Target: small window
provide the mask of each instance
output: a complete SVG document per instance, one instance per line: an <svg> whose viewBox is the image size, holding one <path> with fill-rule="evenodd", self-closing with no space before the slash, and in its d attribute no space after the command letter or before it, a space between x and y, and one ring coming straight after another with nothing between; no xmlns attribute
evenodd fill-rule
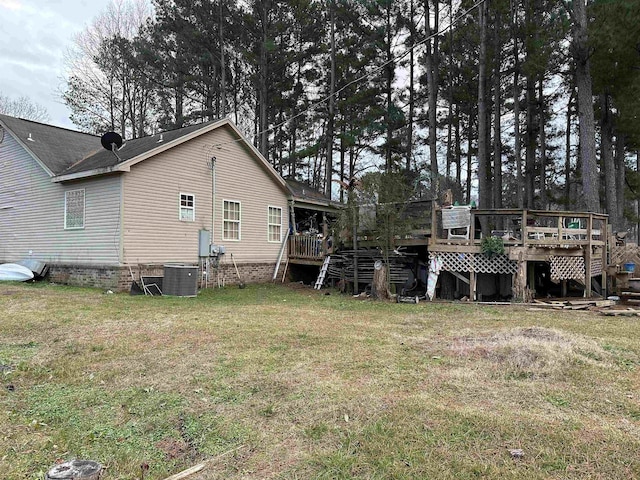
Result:
<svg viewBox="0 0 640 480"><path fill-rule="evenodd" d="M271 242L278 242L278 243L282 241L282 208L269 206L268 209L268 241Z"/></svg>
<svg viewBox="0 0 640 480"><path fill-rule="evenodd" d="M85 189L79 189L77 190L65 191L65 210L64 229L80 229L84 228L85 206Z"/></svg>
<svg viewBox="0 0 640 480"><path fill-rule="evenodd" d="M240 222L241 206L240 202L225 200L223 202L223 240L240 240Z"/></svg>
<svg viewBox="0 0 640 480"><path fill-rule="evenodd" d="M179 217L181 221L187 221L191 222L195 221L195 196L191 194L186 194L180 193L180 212Z"/></svg>

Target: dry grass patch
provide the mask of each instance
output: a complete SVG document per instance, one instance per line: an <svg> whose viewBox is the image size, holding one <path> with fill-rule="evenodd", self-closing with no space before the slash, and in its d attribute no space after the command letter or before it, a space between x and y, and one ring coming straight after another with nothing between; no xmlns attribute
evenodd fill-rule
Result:
<svg viewBox="0 0 640 480"><path fill-rule="evenodd" d="M600 368L613 368L613 356L595 341L581 335L566 333L553 329L537 327L511 329L496 333L479 336L463 336L454 338L448 353L456 357L477 360L485 360L493 364L494 374L498 373L514 378L528 378L533 379L550 378L561 380L577 368L584 369L588 366L596 366Z"/></svg>

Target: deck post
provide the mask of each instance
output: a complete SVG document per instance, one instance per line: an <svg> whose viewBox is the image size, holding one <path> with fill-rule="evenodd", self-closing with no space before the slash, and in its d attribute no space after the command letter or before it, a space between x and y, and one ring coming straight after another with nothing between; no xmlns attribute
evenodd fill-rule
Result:
<svg viewBox="0 0 640 480"><path fill-rule="evenodd" d="M469 281L470 291L470 300L475 302L477 297L476 294L477 279L476 274L473 270L469 272L470 277Z"/></svg>
<svg viewBox="0 0 640 480"><path fill-rule="evenodd" d="M358 243L357 239L358 219L359 210L355 202L354 194L351 189L349 192L349 199L351 203L351 207L353 210L353 240L352 238L353 244L354 255L353 259L354 269L354 273L353 294L356 295L359 293L358 256Z"/></svg>
<svg viewBox="0 0 640 480"><path fill-rule="evenodd" d="M604 242L604 246L602 248L602 273L601 277L602 293L603 298L607 299L609 292L607 281L607 270L608 260L607 255L610 238L610 230L611 226L605 221L600 220L601 227L600 228L601 232L606 232L602 237Z"/></svg>
<svg viewBox="0 0 640 480"><path fill-rule="evenodd" d="M438 230L436 222L437 218L437 206L435 200L432 204L432 213L431 236L430 241L433 245L434 244L438 243Z"/></svg>
<svg viewBox="0 0 640 480"><path fill-rule="evenodd" d="M526 276L527 267L527 263L524 257L524 252L519 250L518 257L518 269L512 279L513 283L512 287L513 289L513 296L517 299L524 301L526 301L527 275Z"/></svg>
<svg viewBox="0 0 640 480"><path fill-rule="evenodd" d="M323 256L325 256L329 253L328 238L328 222L326 214L326 212L323 212L322 215L323 220L322 227L322 250Z"/></svg>
<svg viewBox="0 0 640 480"><path fill-rule="evenodd" d="M563 215L558 217L557 225L558 231L557 236L557 240L560 244L563 238L563 231L562 233L564 223L564 219ZM563 295L563 297L565 296L567 295Z"/></svg>
<svg viewBox="0 0 640 480"><path fill-rule="evenodd" d="M585 271L585 297L589 298L591 297L592 279L591 275L592 269L591 270L592 247L592 237L593 215L594 214L590 213L587 222L587 234L588 242L585 249L584 253Z"/></svg>

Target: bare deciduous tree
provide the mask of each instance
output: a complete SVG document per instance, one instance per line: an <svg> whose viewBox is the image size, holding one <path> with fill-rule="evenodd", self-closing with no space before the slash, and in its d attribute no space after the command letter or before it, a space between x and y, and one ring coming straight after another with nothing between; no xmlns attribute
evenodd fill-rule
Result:
<svg viewBox="0 0 640 480"><path fill-rule="evenodd" d="M32 101L27 96L22 96L16 99L12 99L4 94L0 93L0 113L16 117L39 122L46 122L50 121L50 116L45 107Z"/></svg>
<svg viewBox="0 0 640 480"><path fill-rule="evenodd" d="M148 0L113 0L107 6L104 12L94 18L91 24L75 37L73 47L66 52L65 59L67 88L59 94L72 111L71 119L79 126L93 133L103 133L104 129L119 130L126 137L135 137L141 134L141 119L145 114L142 108L150 103L144 97L147 91L136 82L137 72L131 69L126 61L132 47L130 43L138 33L140 28L151 15L151 8Z"/></svg>

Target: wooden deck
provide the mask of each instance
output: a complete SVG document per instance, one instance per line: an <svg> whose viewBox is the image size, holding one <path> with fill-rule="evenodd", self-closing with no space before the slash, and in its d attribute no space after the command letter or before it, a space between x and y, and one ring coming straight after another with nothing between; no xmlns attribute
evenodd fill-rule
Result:
<svg viewBox="0 0 640 480"><path fill-rule="evenodd" d="M433 211L433 230L428 247L431 255L440 255L448 264L446 268L458 275L461 271L469 274L469 283L472 295L475 295L476 273L513 273L514 292L526 292L528 279L527 262L551 262L560 281L575 280L584 283L586 296L591 296L593 277L602 276L601 285L606 285L607 244L610 233L606 215L586 212L526 210L505 209L495 210L482 210L459 207L448 208L436 207ZM482 253L482 240L489 236L502 238L504 246L504 255L496 256L493 261ZM465 263L456 259L456 254L465 256Z"/></svg>

